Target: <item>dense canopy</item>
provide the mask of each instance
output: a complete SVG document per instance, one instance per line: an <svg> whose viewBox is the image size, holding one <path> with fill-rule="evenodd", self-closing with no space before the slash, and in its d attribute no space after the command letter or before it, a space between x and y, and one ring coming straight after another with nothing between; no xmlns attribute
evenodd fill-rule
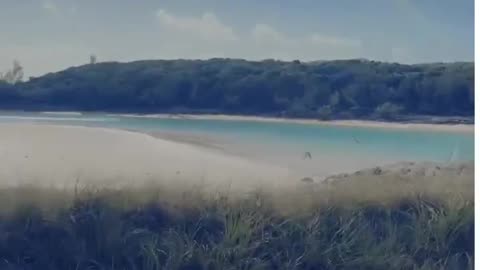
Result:
<svg viewBox="0 0 480 270"><path fill-rule="evenodd" d="M207 60L153 60L124 63L111 62L95 63L71 68L14 84L0 83L0 108L17 109L62 109L92 111L167 112L250 114L293 117L332 118L360 118L373 117L392 118L403 115L472 116L474 112L474 63L462 63L405 65L364 60L350 60L303 62L296 61L290 62L272 60L252 61L233 59L211 59Z"/></svg>

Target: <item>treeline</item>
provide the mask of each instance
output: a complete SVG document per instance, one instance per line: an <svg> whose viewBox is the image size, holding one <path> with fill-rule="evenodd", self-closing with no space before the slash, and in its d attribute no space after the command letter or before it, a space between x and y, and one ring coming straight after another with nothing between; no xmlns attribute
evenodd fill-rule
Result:
<svg viewBox="0 0 480 270"><path fill-rule="evenodd" d="M407 65L361 60L349 60L306 62L287 62L271 60L251 61L232 59L211 59L207 60L154 60L126 63L106 62L74 67L16 84L0 83L0 108L42 109L40 108L99 111L162 112L248 114L295 117L330 118L362 118L373 117L392 118L409 115L462 116L474 116L474 63L463 63Z"/></svg>

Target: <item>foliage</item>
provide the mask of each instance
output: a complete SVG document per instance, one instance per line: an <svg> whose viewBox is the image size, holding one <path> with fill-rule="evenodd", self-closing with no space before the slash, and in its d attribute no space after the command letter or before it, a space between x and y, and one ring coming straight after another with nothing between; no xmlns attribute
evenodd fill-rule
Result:
<svg viewBox="0 0 480 270"><path fill-rule="evenodd" d="M0 73L0 82L5 82L9 84L14 84L20 82L23 78L23 68L17 60L16 59L13 63L13 66L11 70L9 70L3 74Z"/></svg>
<svg viewBox="0 0 480 270"><path fill-rule="evenodd" d="M91 56L90 54L90 59L89 63L92 65L97 63L97 59L96 55L92 54Z"/></svg>
<svg viewBox="0 0 480 270"><path fill-rule="evenodd" d="M143 112L159 112L257 114L275 116L324 118L327 113L333 118L361 118L375 116L375 110L386 104L395 104L402 107L402 115L472 116L474 109L474 63L407 65L361 60L348 60L313 62L289 62L266 60L257 62L235 59L211 59L207 60L154 60L125 63L107 62L74 67L16 84L13 90L0 86L0 97L7 91L14 92L8 101L0 100L0 106L27 109L58 109Z"/></svg>
<svg viewBox="0 0 480 270"><path fill-rule="evenodd" d="M474 208L471 200L463 200L456 203L421 196L407 198L388 205L377 202L350 205L329 203L296 213L282 214L271 207L268 195L260 194L235 201L222 196L210 201L199 201L186 205L165 204L151 199L137 205L133 204L126 208L120 206L119 201L130 200L128 191L104 192L76 198L72 204L57 204L58 211L54 214L47 215L34 203L18 204L16 210L0 219L0 269L7 269L172 269L473 269L474 235ZM64 193L49 196L58 200Z"/></svg>
<svg viewBox="0 0 480 270"><path fill-rule="evenodd" d="M403 109L402 107L395 104L389 103L391 102L387 102L383 104L376 108L375 113L379 115L381 117L387 119L393 119L393 118L401 113Z"/></svg>
<svg viewBox="0 0 480 270"><path fill-rule="evenodd" d="M318 117L322 120L329 120L331 117L333 113L332 109L331 109L330 105L324 105L319 108L317 112L318 113Z"/></svg>

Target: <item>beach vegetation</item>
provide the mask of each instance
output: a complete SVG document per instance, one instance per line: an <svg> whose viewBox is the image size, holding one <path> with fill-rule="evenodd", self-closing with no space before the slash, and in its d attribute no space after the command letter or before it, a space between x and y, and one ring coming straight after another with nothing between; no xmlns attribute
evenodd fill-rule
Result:
<svg viewBox="0 0 480 270"><path fill-rule="evenodd" d="M79 188L72 191L26 186L0 189L0 269L146 269L380 269L474 269L474 209L472 193L463 186L449 190L434 189L426 190L427 186L419 186L417 193L407 184L397 184L396 188L366 181L364 189L357 184L347 192L343 191L347 183L329 186L319 191L306 182L305 187L283 193L273 193L267 190L255 190L241 196L233 196L220 193L203 193L196 189L172 189L168 187L145 187L118 189L106 189Z"/></svg>

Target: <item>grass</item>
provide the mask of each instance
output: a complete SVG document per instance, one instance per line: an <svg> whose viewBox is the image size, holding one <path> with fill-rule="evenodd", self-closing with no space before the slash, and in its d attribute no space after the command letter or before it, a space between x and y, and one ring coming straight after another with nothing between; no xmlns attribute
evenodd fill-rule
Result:
<svg viewBox="0 0 480 270"><path fill-rule="evenodd" d="M438 181L429 188L420 181L414 184L400 181L379 183L375 178L356 184L339 183L318 190L308 185L284 193L258 190L244 196L235 196L223 192L205 193L196 187L144 187L116 189L98 189L64 190L28 186L0 189L0 269L50 269L54 270L83 269L333 269L473 269L474 257L474 211L472 185L457 183L446 186Z"/></svg>

